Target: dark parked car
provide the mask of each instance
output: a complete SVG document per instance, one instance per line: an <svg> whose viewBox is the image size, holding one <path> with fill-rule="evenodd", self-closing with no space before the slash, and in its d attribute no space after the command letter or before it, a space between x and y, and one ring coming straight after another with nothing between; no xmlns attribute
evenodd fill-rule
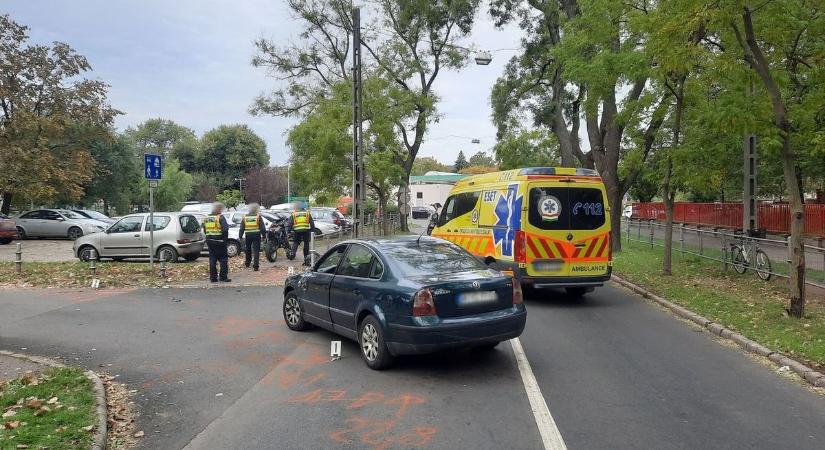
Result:
<svg viewBox="0 0 825 450"><path fill-rule="evenodd" d="M411 210L413 219L428 219L435 213L435 209L431 206L413 206Z"/></svg>
<svg viewBox="0 0 825 450"><path fill-rule="evenodd" d="M4 214L0 213L0 245L10 244L17 236L16 222Z"/></svg>
<svg viewBox="0 0 825 450"><path fill-rule="evenodd" d="M517 280L489 268L463 249L447 241L435 238L411 236L389 240L350 240L333 247L308 271L288 278L285 285L283 311L287 327L300 332L313 324L357 341L363 358L370 368L381 369L390 365L394 357L400 355L426 353L448 348L469 347L492 350L499 342L519 336L524 329L526 317L521 288Z"/></svg>

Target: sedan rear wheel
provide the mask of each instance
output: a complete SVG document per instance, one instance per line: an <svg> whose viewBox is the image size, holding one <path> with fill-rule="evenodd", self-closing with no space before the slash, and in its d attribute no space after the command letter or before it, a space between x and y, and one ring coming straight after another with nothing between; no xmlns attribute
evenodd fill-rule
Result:
<svg viewBox="0 0 825 450"><path fill-rule="evenodd" d="M369 368L376 370L381 370L390 366L393 360L393 356L390 353L384 341L383 334L379 322L375 317L370 315L365 318L361 324L359 335L359 345L361 349L362 356Z"/></svg>
<svg viewBox="0 0 825 450"><path fill-rule="evenodd" d="M227 253L228 257L233 257L237 256L242 252L240 243L237 241L232 240L227 243Z"/></svg>
<svg viewBox="0 0 825 450"><path fill-rule="evenodd" d="M283 314L285 322L290 329L296 331L302 331L307 329L309 325L304 320L297 296L293 290L292 292L287 293L284 299L283 308Z"/></svg>
<svg viewBox="0 0 825 450"><path fill-rule="evenodd" d="M18 239L23 240L27 239L27 235L25 231L22 227L17 227L17 229Z"/></svg>
<svg viewBox="0 0 825 450"><path fill-rule="evenodd" d="M157 259L160 261L164 261L170 263L177 262L179 256L177 251L174 247L168 246L162 246L157 253Z"/></svg>

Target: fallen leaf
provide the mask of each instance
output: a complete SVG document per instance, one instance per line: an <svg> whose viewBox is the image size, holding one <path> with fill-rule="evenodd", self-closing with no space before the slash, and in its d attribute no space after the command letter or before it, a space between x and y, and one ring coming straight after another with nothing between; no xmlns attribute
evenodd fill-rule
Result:
<svg viewBox="0 0 825 450"><path fill-rule="evenodd" d="M19 427L20 426L20 422L18 421L12 421L4 424L4 428L9 429L15 429Z"/></svg>
<svg viewBox="0 0 825 450"><path fill-rule="evenodd" d="M18 449L28 449L29 447L28 445L24 444L19 444L15 447Z"/></svg>
<svg viewBox="0 0 825 450"><path fill-rule="evenodd" d="M7 418L16 415L17 411L12 409L7 411L2 414L2 418Z"/></svg>
<svg viewBox="0 0 825 450"><path fill-rule="evenodd" d="M33 409L37 409L41 407L43 402L36 398L35 399L28 400L30 401L25 405L28 407Z"/></svg>
<svg viewBox="0 0 825 450"><path fill-rule="evenodd" d="M142 438L144 436L144 432L143 431L139 431L133 434L135 435L132 435L136 438Z"/></svg>
<svg viewBox="0 0 825 450"><path fill-rule="evenodd" d="M47 405L48 404L52 405L58 402L58 397L52 397L47 401Z"/></svg>
<svg viewBox="0 0 825 450"><path fill-rule="evenodd" d="M87 432L91 432L94 428L94 425L88 425L90 426L83 427L80 429Z"/></svg>
<svg viewBox="0 0 825 450"><path fill-rule="evenodd" d="M62 426L55 429L56 434L57 433L61 433L65 431L66 431L67 427L66 426Z"/></svg>

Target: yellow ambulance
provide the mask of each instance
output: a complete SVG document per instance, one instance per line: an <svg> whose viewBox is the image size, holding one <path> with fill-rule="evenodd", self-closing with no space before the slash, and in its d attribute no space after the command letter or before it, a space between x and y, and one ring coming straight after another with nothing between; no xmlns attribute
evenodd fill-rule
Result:
<svg viewBox="0 0 825 450"><path fill-rule="evenodd" d="M564 287L572 296L581 296L610 279L612 270L611 227L605 186L597 172L591 169L538 167L510 170L467 177L456 183L445 202L432 235L455 243L482 259L490 266L515 276L525 288Z"/></svg>

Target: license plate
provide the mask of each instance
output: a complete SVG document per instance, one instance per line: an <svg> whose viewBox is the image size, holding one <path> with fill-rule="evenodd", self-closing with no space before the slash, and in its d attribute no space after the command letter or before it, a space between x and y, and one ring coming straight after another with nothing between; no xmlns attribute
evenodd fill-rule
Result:
<svg viewBox="0 0 825 450"><path fill-rule="evenodd" d="M534 270L545 272L555 272L560 271L563 267L563 261L555 260L551 260L547 261L537 261L533 263Z"/></svg>
<svg viewBox="0 0 825 450"><path fill-rule="evenodd" d="M458 306L463 307L475 306L495 302L497 298L496 292L492 291L480 291L476 292L472 292L462 293L457 296L457 302Z"/></svg>

